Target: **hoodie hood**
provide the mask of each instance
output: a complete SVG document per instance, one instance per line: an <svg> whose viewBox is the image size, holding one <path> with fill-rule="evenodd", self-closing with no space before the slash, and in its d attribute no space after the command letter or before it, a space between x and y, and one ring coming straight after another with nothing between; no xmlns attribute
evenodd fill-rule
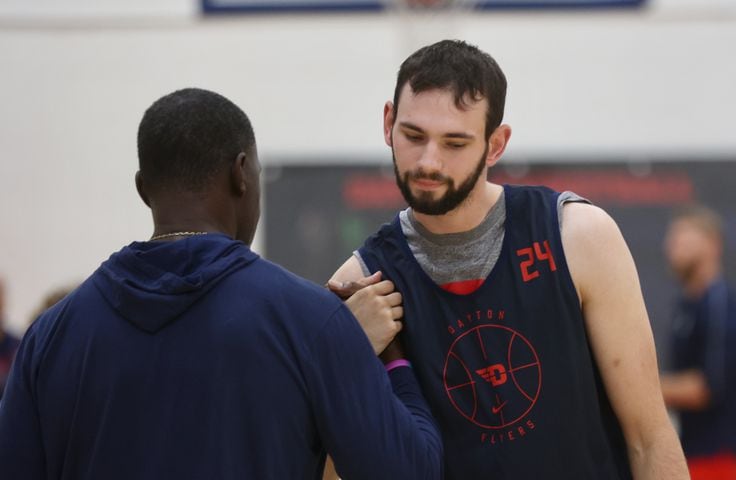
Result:
<svg viewBox="0 0 736 480"><path fill-rule="evenodd" d="M206 234L169 242L134 242L113 255L101 265L94 279L95 284L111 307L136 327L150 333L159 331L174 320L226 276L244 267L258 258L244 243L232 239L222 234Z"/></svg>

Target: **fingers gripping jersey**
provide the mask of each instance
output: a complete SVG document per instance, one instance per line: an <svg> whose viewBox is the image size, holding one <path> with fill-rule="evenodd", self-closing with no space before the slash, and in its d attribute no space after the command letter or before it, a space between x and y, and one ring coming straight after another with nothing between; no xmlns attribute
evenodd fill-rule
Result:
<svg viewBox="0 0 736 480"><path fill-rule="evenodd" d="M440 424L445 445L446 479L525 479L558 478L587 480L630 479L631 474L621 429L613 413L588 344L579 302L564 256L557 214L558 193L543 187L505 186L506 210L505 236L497 262L479 289L462 296L443 289L428 277L411 253L397 218L367 240L358 252L368 268L392 280L403 295L405 320L402 340L435 416Z"/></svg>

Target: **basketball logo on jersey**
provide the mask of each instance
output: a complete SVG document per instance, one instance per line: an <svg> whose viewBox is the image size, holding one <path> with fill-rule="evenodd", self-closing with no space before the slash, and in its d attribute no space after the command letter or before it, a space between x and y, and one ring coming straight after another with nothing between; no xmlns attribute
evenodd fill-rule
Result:
<svg viewBox="0 0 736 480"><path fill-rule="evenodd" d="M476 326L457 337L449 348L444 367L443 378L446 393L454 409L467 420L477 426L487 430L516 429L517 435L526 433L523 427L534 428L532 421L522 422L537 402L541 389L542 373L540 360L532 344L520 333L504 325L484 324Z"/></svg>

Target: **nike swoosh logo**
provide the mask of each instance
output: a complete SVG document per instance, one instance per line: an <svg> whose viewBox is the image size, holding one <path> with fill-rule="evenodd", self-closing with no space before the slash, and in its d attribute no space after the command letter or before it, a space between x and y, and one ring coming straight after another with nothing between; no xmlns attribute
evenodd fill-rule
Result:
<svg viewBox="0 0 736 480"><path fill-rule="evenodd" d="M506 405L507 401L506 401L501 404L497 406L493 406L492 409L493 414L498 414L505 405Z"/></svg>

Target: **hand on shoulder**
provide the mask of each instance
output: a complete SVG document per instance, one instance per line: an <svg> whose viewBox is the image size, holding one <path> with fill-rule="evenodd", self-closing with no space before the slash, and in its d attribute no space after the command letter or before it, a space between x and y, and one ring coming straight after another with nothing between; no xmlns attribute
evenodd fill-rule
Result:
<svg viewBox="0 0 736 480"><path fill-rule="evenodd" d="M356 318L367 336L376 354L382 353L402 328L402 323L398 320L403 317L402 298L400 293L396 291L393 282L386 280L382 280L381 271L364 278L358 259L353 256L344 263L327 283L327 287L334 293L344 300L346 305Z"/></svg>

